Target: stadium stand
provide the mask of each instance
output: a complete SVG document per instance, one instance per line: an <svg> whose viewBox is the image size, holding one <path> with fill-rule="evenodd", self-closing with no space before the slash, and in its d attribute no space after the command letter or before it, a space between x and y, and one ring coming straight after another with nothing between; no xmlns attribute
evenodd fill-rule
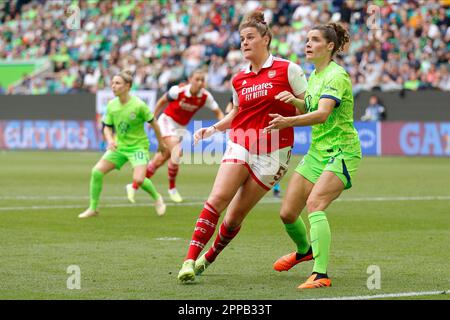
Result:
<svg viewBox="0 0 450 320"><path fill-rule="evenodd" d="M0 69L0 94L60 94L95 91L108 87L111 76L126 67L135 72L134 88L166 90L170 85L184 80L191 71L204 65L209 75L209 86L216 91L229 91L231 77L242 65L237 27L243 14L259 7L271 23L274 36L272 53L300 64L308 74L313 66L305 61L303 52L307 31L313 25L330 21L340 21L349 28L352 40L345 55L338 58L352 77L355 95L361 91L377 89L384 91L407 89L412 90L434 89L450 91L449 61L450 57L450 0L415 1L411 0L377 0L371 8L365 1L309 1L305 0L235 1L228 0L200 1L187 0L119 1L82 0L78 1L54 0L12 0L0 3L0 68L17 64L14 77ZM19 66L40 59L47 61L47 67L21 70ZM79 12L67 8L79 8L80 29L67 28L67 20Z"/></svg>

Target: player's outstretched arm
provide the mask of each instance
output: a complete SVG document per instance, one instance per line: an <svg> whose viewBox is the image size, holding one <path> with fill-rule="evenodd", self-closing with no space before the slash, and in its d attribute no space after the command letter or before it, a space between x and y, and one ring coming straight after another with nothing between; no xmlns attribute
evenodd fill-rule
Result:
<svg viewBox="0 0 450 320"><path fill-rule="evenodd" d="M194 133L194 144L195 144L200 140L205 139L209 137L215 133L219 131L224 131L230 128L231 128L231 124L238 111L238 107L234 106L232 111L225 116L222 119L212 126L206 128L202 128L198 130Z"/></svg>
<svg viewBox="0 0 450 320"><path fill-rule="evenodd" d="M323 98L319 100L319 105L317 110L309 113L296 116L292 117L284 117L278 114L270 114L268 115L274 119L269 122L269 126L264 129L267 132L274 129L283 129L288 127L303 126L308 126L322 123L326 122L329 116L333 110L336 104L335 100L327 98Z"/></svg>
<svg viewBox="0 0 450 320"><path fill-rule="evenodd" d="M306 113L304 97L304 92L300 95L296 96L295 95L288 91L283 91L274 97L274 98L283 102L293 105L297 109L300 114L304 114Z"/></svg>
<svg viewBox="0 0 450 320"><path fill-rule="evenodd" d="M161 114L165 107L168 103L169 101L167 97L167 93L165 93L157 102L155 107L154 116L156 118L158 118L160 114Z"/></svg>
<svg viewBox="0 0 450 320"><path fill-rule="evenodd" d="M222 120L225 116L221 109L219 108L212 111L215 113L216 117L218 120Z"/></svg>

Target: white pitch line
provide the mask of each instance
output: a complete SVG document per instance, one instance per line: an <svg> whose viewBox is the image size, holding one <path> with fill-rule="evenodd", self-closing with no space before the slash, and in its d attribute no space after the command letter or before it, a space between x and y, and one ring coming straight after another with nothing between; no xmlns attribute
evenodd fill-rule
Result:
<svg viewBox="0 0 450 320"><path fill-rule="evenodd" d="M312 300L368 300L372 299L395 298L409 297L420 296L438 295L443 294L450 294L450 290L445 290L447 291L439 291L417 292L409 292L401 293L381 294L375 295L359 296L337 297L324 298L314 299L309 299Z"/></svg>
<svg viewBox="0 0 450 320"><path fill-rule="evenodd" d="M365 202L376 201L421 201L444 200L450 200L450 195L437 195L435 196L403 196L385 197L381 196L369 197L346 197L340 198L334 201L352 202L356 202L360 201ZM28 196L22 195L20 196L0 196L0 200L82 200L89 199L89 196ZM125 196L102 196L101 199L110 200L123 200ZM184 198L190 200L200 200L207 199L207 195L203 196L191 197Z"/></svg>
<svg viewBox="0 0 450 320"><path fill-rule="evenodd" d="M450 196L424 196L408 197L366 197L344 198L334 200L338 202L377 202L381 201L385 202L398 201L446 201L450 200ZM83 208L87 205L41 205L39 206L34 205L30 206L22 206L0 207L0 211L14 211L35 210L58 209L68 209ZM73 200L85 200L89 198L86 196L69 196L66 198L63 196L55 196L41 197L33 196L32 200L62 200L66 199ZM169 202L165 205L172 206L191 206L202 205L207 198L207 196L203 197L196 197L186 198L189 200L202 200L200 201L195 201L179 203L179 204ZM106 208L123 207L151 207L153 203L149 202L148 203L134 204L126 204L122 203L116 204L105 204L101 206ZM259 203L266 204L273 204L280 203L280 199L267 197L262 199ZM8 199L24 200L26 196L16 196L14 199L11 195ZM123 197L109 197L109 201L113 199L118 200L123 200ZM0 200L9 197L5 196L0 198ZM107 197L103 198L101 199L108 199Z"/></svg>

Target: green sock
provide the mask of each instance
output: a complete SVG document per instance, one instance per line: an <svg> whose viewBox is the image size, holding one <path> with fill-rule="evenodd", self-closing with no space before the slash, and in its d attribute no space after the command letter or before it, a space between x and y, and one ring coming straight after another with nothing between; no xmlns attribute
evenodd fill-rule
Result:
<svg viewBox="0 0 450 320"><path fill-rule="evenodd" d="M306 227L301 217L299 217L294 223L290 224L284 224L286 230L291 239L292 239L297 246L297 252L303 254L307 252L310 246L310 245L307 238L307 234Z"/></svg>
<svg viewBox="0 0 450 320"><path fill-rule="evenodd" d="M321 211L317 211L312 213L308 216L311 226L310 231L310 236L312 248L313 249L314 265L313 272L322 273L326 274L327 270L329 255L331 239L331 234L330 229L325 212Z"/></svg>
<svg viewBox="0 0 450 320"><path fill-rule="evenodd" d="M94 168L91 172L90 189L90 209L95 211L97 209L100 196L102 189L104 173Z"/></svg>
<svg viewBox="0 0 450 320"><path fill-rule="evenodd" d="M151 180L147 178L145 178L143 184L142 182L141 188L148 193L149 193L153 200L156 200L159 196L159 194L153 184Z"/></svg>

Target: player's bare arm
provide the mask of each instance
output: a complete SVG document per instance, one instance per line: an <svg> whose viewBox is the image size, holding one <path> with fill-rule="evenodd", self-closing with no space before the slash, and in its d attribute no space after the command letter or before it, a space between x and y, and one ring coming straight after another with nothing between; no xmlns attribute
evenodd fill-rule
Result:
<svg viewBox="0 0 450 320"><path fill-rule="evenodd" d="M238 107L234 105L232 111L225 116L218 122L212 126L206 128L202 128L198 130L194 133L194 144L196 144L199 140L207 138L219 131L224 131L230 128L231 128L231 124L238 111Z"/></svg>
<svg viewBox="0 0 450 320"><path fill-rule="evenodd" d="M117 147L117 145L115 141L112 128L108 126L105 126L104 131L105 138L107 142L108 146L107 147L108 150L115 151Z"/></svg>
<svg viewBox="0 0 450 320"><path fill-rule="evenodd" d="M164 153L167 149L167 147L164 142L162 138L160 128L158 122L153 120L150 124L155 133L158 143L158 147L157 150L162 153Z"/></svg>
<svg viewBox="0 0 450 320"><path fill-rule="evenodd" d="M268 115L274 119L269 122L269 126L263 130L268 131L275 129L283 129L288 127L303 126L307 126L324 123L326 121L333 110L336 103L333 99L323 98L319 100L319 105L318 110L314 111L310 113L300 115L292 117L284 117L278 114L270 114Z"/></svg>
<svg viewBox="0 0 450 320"><path fill-rule="evenodd" d="M292 105L296 107L300 114L304 114L306 113L304 97L304 93L297 95L297 96L288 91L283 91L274 97L274 98L281 101Z"/></svg>
<svg viewBox="0 0 450 320"><path fill-rule="evenodd" d="M214 112L216 117L218 120L222 120L225 116L221 109L219 108L212 111Z"/></svg>
<svg viewBox="0 0 450 320"><path fill-rule="evenodd" d="M155 107L154 116L156 118L160 117L159 116L162 112L168 103L169 102L167 97L167 93L165 93L157 102Z"/></svg>

